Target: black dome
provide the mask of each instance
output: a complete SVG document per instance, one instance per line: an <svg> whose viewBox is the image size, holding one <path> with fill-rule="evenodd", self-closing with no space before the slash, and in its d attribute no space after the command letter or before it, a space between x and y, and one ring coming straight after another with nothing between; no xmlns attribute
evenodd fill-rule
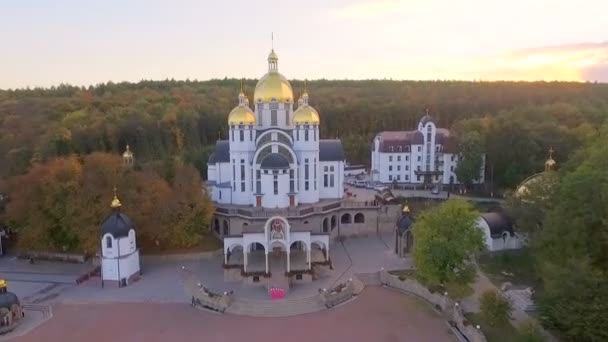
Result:
<svg viewBox="0 0 608 342"><path fill-rule="evenodd" d="M264 158L261 163L261 168L264 169L282 169L289 168L289 162L286 157L278 153L271 153Z"/></svg>
<svg viewBox="0 0 608 342"><path fill-rule="evenodd" d="M400 236L401 235L411 227L414 222L411 216L409 215L404 215L399 218L397 222L397 228L399 232Z"/></svg>
<svg viewBox="0 0 608 342"><path fill-rule="evenodd" d="M126 237L131 229L134 229L135 227L129 218L124 214L120 212L115 212L108 216L102 224L101 227L101 235L110 234L115 238Z"/></svg>
<svg viewBox="0 0 608 342"><path fill-rule="evenodd" d="M15 293L9 292L3 292L5 293L0 293L0 308L6 308L10 310L10 307L15 304L19 305L20 303L18 298Z"/></svg>

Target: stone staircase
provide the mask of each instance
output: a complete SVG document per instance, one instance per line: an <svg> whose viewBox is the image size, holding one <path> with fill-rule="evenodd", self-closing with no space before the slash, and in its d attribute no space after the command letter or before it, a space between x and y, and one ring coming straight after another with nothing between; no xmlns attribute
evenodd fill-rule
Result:
<svg viewBox="0 0 608 342"><path fill-rule="evenodd" d="M326 309L324 304L319 294L312 297L291 299L265 300L252 300L240 298L235 298L225 312L236 315L241 315L259 317L279 317L292 316L320 311Z"/></svg>
<svg viewBox="0 0 608 342"><path fill-rule="evenodd" d="M380 286L381 284L379 272L375 272L371 273L357 273L354 278L356 278L362 282L366 285L371 286Z"/></svg>
<svg viewBox="0 0 608 342"><path fill-rule="evenodd" d="M44 320L48 319L52 317L52 311L51 306L47 305L43 305L33 304L23 303L22 306L26 313L27 315L27 311L37 311L41 313L42 313Z"/></svg>

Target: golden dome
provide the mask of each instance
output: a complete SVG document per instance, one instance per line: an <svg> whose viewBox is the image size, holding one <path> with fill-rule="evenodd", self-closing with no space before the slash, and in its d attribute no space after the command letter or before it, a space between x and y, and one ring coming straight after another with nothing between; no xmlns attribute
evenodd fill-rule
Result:
<svg viewBox="0 0 608 342"><path fill-rule="evenodd" d="M0 279L0 288L5 288L7 287L7 283L6 280L2 279Z"/></svg>
<svg viewBox="0 0 608 342"><path fill-rule="evenodd" d="M276 60L274 61L278 60L278 56L275 52L274 49L272 49L268 57L268 60Z"/></svg>
<svg viewBox="0 0 608 342"><path fill-rule="evenodd" d="M316 124L316 125L320 124L320 119L319 115L315 109L307 104L302 104L304 105L299 106L297 110L294 112L292 121L293 125L310 124Z"/></svg>
<svg viewBox="0 0 608 342"><path fill-rule="evenodd" d="M111 203L110 207L114 209L120 208L121 207L121 203L117 196L117 189L115 188L113 189L114 193L114 196L111 202Z"/></svg>
<svg viewBox="0 0 608 342"><path fill-rule="evenodd" d="M256 118L252 110L246 105L242 104L234 108L230 113L228 119L228 125L256 125Z"/></svg>
<svg viewBox="0 0 608 342"><path fill-rule="evenodd" d="M293 91L291 86L285 77L276 71L270 71L259 80L254 91L254 101L258 101L269 102L273 100L280 102L293 102Z"/></svg>

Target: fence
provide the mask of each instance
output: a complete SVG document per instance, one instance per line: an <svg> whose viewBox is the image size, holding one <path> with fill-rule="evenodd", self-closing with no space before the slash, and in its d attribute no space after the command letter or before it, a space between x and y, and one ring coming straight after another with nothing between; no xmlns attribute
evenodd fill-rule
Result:
<svg viewBox="0 0 608 342"><path fill-rule="evenodd" d="M459 304L451 299L446 295L431 292L425 287L416 281L408 278L402 280L398 277L390 274L383 269L380 273L380 278L381 284L418 296L441 310L442 315L466 338L471 342L485 342L487 341L483 333L475 327L469 324L465 317Z"/></svg>

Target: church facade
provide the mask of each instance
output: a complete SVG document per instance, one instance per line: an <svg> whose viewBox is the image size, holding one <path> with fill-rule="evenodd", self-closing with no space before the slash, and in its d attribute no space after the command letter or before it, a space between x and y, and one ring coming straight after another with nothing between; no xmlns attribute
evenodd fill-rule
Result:
<svg viewBox="0 0 608 342"><path fill-rule="evenodd" d="M408 131L386 131L378 133L373 140L371 156L371 172L373 181L384 183L413 184L439 184L443 185L460 184L455 172L459 159L459 152L455 141L448 129L438 127L427 112L420 120L416 130ZM485 154L482 165L475 183L483 183L485 171Z"/></svg>
<svg viewBox="0 0 608 342"><path fill-rule="evenodd" d="M215 149L208 162L208 190L213 201L217 203L265 208L292 208L302 204L316 203L324 199L340 199L343 193L344 155L341 141L320 139L319 125L321 120L318 113L309 103L309 96L306 90L295 104L292 86L278 70L278 58L273 49L268 58L268 71L257 83L253 97L253 110L248 99L242 91L238 97L238 104L228 115L229 136L227 140L221 140L216 143Z"/></svg>

